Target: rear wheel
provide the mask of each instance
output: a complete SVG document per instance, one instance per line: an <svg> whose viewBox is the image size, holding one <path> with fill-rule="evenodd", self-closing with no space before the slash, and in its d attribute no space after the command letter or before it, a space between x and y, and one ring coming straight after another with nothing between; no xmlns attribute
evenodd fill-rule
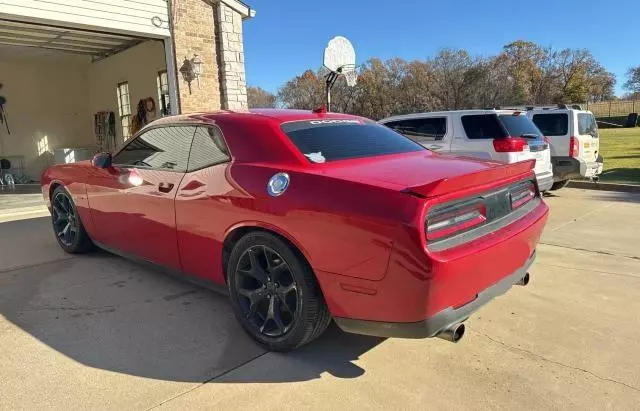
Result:
<svg viewBox="0 0 640 411"><path fill-rule="evenodd" d="M563 188L568 185L569 181L570 180L561 180L563 181L558 181L553 183L552 188L551 186L550 191L554 191Z"/></svg>
<svg viewBox="0 0 640 411"><path fill-rule="evenodd" d="M52 221L53 229L57 242L63 250L69 253L80 253L85 252L92 248L93 244L83 226L74 203L69 193L61 186L54 190L51 201L52 205Z"/></svg>
<svg viewBox="0 0 640 411"><path fill-rule="evenodd" d="M328 309L311 268L295 249L276 236L266 232L253 232L242 237L232 250L227 268L230 296L235 315L247 333L258 342L273 351L287 351L308 343L319 336L327 327L331 319Z"/></svg>

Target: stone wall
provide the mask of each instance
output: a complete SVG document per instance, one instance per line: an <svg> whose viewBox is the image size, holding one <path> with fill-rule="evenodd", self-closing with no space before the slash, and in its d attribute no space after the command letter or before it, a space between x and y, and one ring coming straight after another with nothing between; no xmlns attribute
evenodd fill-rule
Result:
<svg viewBox="0 0 640 411"><path fill-rule="evenodd" d="M174 5L173 23L174 23L173 37L175 52L178 91L181 113L185 113L216 110L221 108L221 99L218 64L216 46L216 20L213 6L204 0L178 0ZM189 90L188 84L183 80L179 70L183 63L185 58L190 59L197 53L203 62L203 73L199 80L191 82L191 90Z"/></svg>
<svg viewBox="0 0 640 411"><path fill-rule="evenodd" d="M220 84L220 88L222 92L222 107L226 109L248 109L245 73L243 43L243 22L242 15L222 2L218 2L215 6L217 24L216 39L218 54L218 61Z"/></svg>

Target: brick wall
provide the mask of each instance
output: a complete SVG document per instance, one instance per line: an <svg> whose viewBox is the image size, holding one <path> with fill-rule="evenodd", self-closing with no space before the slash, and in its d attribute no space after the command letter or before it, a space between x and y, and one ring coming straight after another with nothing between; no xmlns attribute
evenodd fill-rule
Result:
<svg viewBox="0 0 640 411"><path fill-rule="evenodd" d="M222 2L218 2L215 7L217 24L216 31L216 38L218 54L218 63L220 75L220 88L222 92L222 107L226 109L248 109L245 73L243 43L243 22L241 14L231 8Z"/></svg>
<svg viewBox="0 0 640 411"><path fill-rule="evenodd" d="M173 39L175 47L176 69L178 73L178 88L181 113L185 113L216 110L221 108L221 99L218 64L216 49L216 20L214 14L214 9L212 5L202 0L180 0L174 3L174 22ZM185 58L191 59L194 54L198 54L204 65L203 75L199 78L199 86L197 81L191 82L191 91L179 72Z"/></svg>

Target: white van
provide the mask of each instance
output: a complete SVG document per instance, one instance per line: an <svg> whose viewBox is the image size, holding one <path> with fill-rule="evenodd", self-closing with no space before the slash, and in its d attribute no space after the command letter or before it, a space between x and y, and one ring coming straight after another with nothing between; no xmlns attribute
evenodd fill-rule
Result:
<svg viewBox="0 0 640 411"><path fill-rule="evenodd" d="M551 149L551 158L554 174L554 183L551 190L556 190L565 186L571 178L585 177L596 178L603 172L603 159L599 152L599 135L596 121L593 114L589 111L581 110L579 106L571 107L562 104L557 107L533 108L527 108L527 115L550 141Z"/></svg>
<svg viewBox="0 0 640 411"><path fill-rule="evenodd" d="M512 163L532 159L536 160L535 171L540 192L552 188L553 178L549 145L540 131L526 116L525 111L505 110L495 110L468 110L422 113L390 117L379 122L410 138L433 151L450 153Z"/></svg>

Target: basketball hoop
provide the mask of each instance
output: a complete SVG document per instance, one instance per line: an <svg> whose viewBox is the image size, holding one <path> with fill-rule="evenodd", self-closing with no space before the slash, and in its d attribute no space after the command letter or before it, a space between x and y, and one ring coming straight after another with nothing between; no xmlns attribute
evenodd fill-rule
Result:
<svg viewBox="0 0 640 411"><path fill-rule="evenodd" d="M357 81L357 73L355 67L356 58L354 47L346 37L338 36L330 40L324 51L323 65L330 71L326 78L326 103L327 111L330 111L331 99L331 89L339 76L344 76L348 86L351 87L355 86Z"/></svg>
<svg viewBox="0 0 640 411"><path fill-rule="evenodd" d="M355 65L345 65L339 69L339 73L345 78L346 82L349 87L353 87L356 85L358 76Z"/></svg>

